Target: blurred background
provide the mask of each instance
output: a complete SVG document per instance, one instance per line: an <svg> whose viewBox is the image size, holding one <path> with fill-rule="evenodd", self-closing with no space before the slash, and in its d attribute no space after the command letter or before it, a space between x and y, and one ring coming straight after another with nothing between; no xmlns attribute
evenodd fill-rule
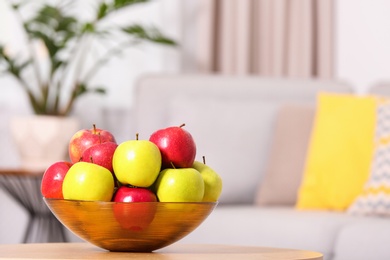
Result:
<svg viewBox="0 0 390 260"><path fill-rule="evenodd" d="M390 27L390 19L386 12L390 6L387 0L331 0L327 1L249 0L236 1L204 0L156 0L143 4L135 5L111 17L118 24L133 21L148 25L154 25L179 43L179 47L169 48L147 44L128 49L123 57L112 59L91 81L105 86L108 90L106 95L86 95L76 106L75 113L85 117L85 125L101 121L101 115L116 110L124 113L133 105L132 94L133 86L138 77L145 73L213 73L236 74L258 74L266 76L307 77L335 78L350 82L358 92L364 92L367 86L383 82L389 78L390 52L390 37L387 33ZM0 43L5 44L14 52L22 50L25 45L22 34L6 0L0 0ZM29 113L29 108L24 99L25 95L16 82L8 76L0 76L1 91L0 100L1 111L11 109L19 113ZM91 7L95 1L79 1L77 11L81 17L91 15ZM1 154L0 165L12 159ZM85 104L91 104L87 110Z"/></svg>

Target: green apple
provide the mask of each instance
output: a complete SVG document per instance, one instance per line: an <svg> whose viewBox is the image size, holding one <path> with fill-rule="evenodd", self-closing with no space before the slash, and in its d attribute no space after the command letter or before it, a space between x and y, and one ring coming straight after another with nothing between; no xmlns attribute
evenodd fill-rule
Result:
<svg viewBox="0 0 390 260"><path fill-rule="evenodd" d="M112 173L106 168L96 164L88 162L77 162L71 166L66 175L63 181L63 185L62 187L64 199L75 200L98 201L111 201L114 191L114 179Z"/></svg>
<svg viewBox="0 0 390 260"><path fill-rule="evenodd" d="M204 182L200 172L193 168L168 168L160 172L155 184L155 188L157 196L160 202L201 202L203 198L204 194Z"/></svg>
<svg viewBox="0 0 390 260"><path fill-rule="evenodd" d="M161 169L162 158L159 148L153 143L147 140L131 140L121 143L116 149L113 156L113 169L118 181L124 185L128 184L139 187L149 187L154 183Z"/></svg>
<svg viewBox="0 0 390 260"><path fill-rule="evenodd" d="M208 202L216 202L218 199L222 191L222 179L212 168L205 164L198 161L195 161L192 167L200 172L201 175L204 181L205 187L203 200L201 201Z"/></svg>

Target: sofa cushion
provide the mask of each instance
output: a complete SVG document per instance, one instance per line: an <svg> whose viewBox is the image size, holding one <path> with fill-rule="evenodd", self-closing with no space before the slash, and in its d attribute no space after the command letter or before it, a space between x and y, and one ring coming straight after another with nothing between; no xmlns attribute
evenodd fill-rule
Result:
<svg viewBox="0 0 390 260"><path fill-rule="evenodd" d="M268 152L270 138L276 111L276 104L269 102L246 101L237 99L216 98L208 97L194 97L180 96L171 100L168 124L175 125L186 124L185 128L191 133L197 145L197 153L196 160L202 160L202 156L206 156L206 163L218 173L220 174L223 181L223 187L219 203L253 203L258 184L261 179ZM255 161L253 155L257 155Z"/></svg>
<svg viewBox="0 0 390 260"><path fill-rule="evenodd" d="M345 210L359 194L369 174L370 165L372 160L376 102L374 97L336 94L328 93L320 93L317 106L315 121L311 138L305 170L304 178L299 193L297 204L298 209L320 209Z"/></svg>
<svg viewBox="0 0 390 260"><path fill-rule="evenodd" d="M280 107L276 119L275 127L271 142L270 153L263 179L259 186L256 201L257 205L288 205L292 206L296 204L297 193L301 182L304 169L304 164L315 112L315 106L307 104L297 104L289 103Z"/></svg>
<svg viewBox="0 0 390 260"><path fill-rule="evenodd" d="M320 211L300 211L296 210L292 207L270 207L240 206L218 206L202 224L194 231L179 242L183 243L222 244L290 248L315 251L324 253L324 259L328 260L332 259L333 255L334 246L338 239L338 234L342 227L349 223L354 223L354 218L349 215L344 213Z"/></svg>
<svg viewBox="0 0 390 260"><path fill-rule="evenodd" d="M290 248L317 251L324 254L324 260L365 260L370 259L381 260L390 259L390 251L387 243L390 239L390 220L373 217L356 217L341 212L321 211L303 211L295 210L291 207L273 207L235 206L218 206L198 228L180 241L180 243L222 244Z"/></svg>
<svg viewBox="0 0 390 260"><path fill-rule="evenodd" d="M378 98L377 115L375 138L375 148L373 161L372 163L370 176L362 192L348 209L348 213L356 215L372 215L388 217L390 216L390 177L389 173L390 161L390 130L389 126L390 122L390 99L386 98Z"/></svg>
<svg viewBox="0 0 390 260"><path fill-rule="evenodd" d="M354 219L341 228L334 247L334 256L333 260L364 260L369 259L382 260L386 260L390 259L390 252L388 242L390 239L390 220L373 217L354 217Z"/></svg>

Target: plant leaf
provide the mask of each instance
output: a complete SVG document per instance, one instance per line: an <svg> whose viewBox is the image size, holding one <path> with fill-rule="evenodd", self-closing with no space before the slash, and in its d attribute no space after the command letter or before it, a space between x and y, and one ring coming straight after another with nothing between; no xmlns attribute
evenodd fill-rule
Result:
<svg viewBox="0 0 390 260"><path fill-rule="evenodd" d="M83 32L81 33L87 33L85 32L91 33L95 32L95 27L93 23L89 22L85 23L82 27L81 31Z"/></svg>
<svg viewBox="0 0 390 260"><path fill-rule="evenodd" d="M78 30L79 26L78 22L76 18L72 16L66 15L64 10L59 7L46 4L39 9L36 15L29 20L24 23L24 27L31 38L40 39L44 42L49 52L50 56L55 56L58 52L67 47L67 43L78 34Z"/></svg>
<svg viewBox="0 0 390 260"><path fill-rule="evenodd" d="M87 92L87 88L86 84L82 83L78 84L78 85L73 94L74 98L76 98Z"/></svg>
<svg viewBox="0 0 390 260"><path fill-rule="evenodd" d="M5 56L5 49L4 45L0 44L0 58L3 58L4 60Z"/></svg>
<svg viewBox="0 0 390 260"><path fill-rule="evenodd" d="M146 29L142 26L137 24L136 25L132 25L122 28L122 31L130 35L131 35L137 39L145 40L161 44L170 45L177 45L175 41L174 40L163 35L158 29L154 27Z"/></svg>
<svg viewBox="0 0 390 260"><path fill-rule="evenodd" d="M114 11L117 11L132 5L147 2L151 1L149 0L113 0L115 1L111 1L108 3L104 3L104 2L99 5L98 10L96 17L97 22L98 21L104 18Z"/></svg>
<svg viewBox="0 0 390 260"><path fill-rule="evenodd" d="M114 0L113 7L115 9L119 9L135 4L146 2L150 1L148 0Z"/></svg>
<svg viewBox="0 0 390 260"><path fill-rule="evenodd" d="M26 61L19 65L19 70L21 71L26 68L26 67L32 63L32 60L30 59Z"/></svg>
<svg viewBox="0 0 390 260"><path fill-rule="evenodd" d="M108 8L109 8L107 4L104 2L103 2L99 5L97 15L97 20L99 20L105 17L108 13Z"/></svg>
<svg viewBox="0 0 390 260"><path fill-rule="evenodd" d="M55 58L57 57L53 57L49 60L51 60L52 67L51 68L51 74L53 74L57 69L61 67L64 63L62 60Z"/></svg>
<svg viewBox="0 0 390 260"><path fill-rule="evenodd" d="M78 97L84 94L89 93L94 93L105 94L107 90L101 87L92 88L88 88L88 86L84 83L80 83L77 88L77 90L73 93L74 97Z"/></svg>
<svg viewBox="0 0 390 260"><path fill-rule="evenodd" d="M96 87L98 88L93 88L88 91L96 93L101 94L106 94L106 89L102 87Z"/></svg>
<svg viewBox="0 0 390 260"><path fill-rule="evenodd" d="M68 115L77 97L89 93L105 94L106 90L100 86L92 87L87 85L91 77L110 59L123 53L124 49L135 43L147 41L159 44L176 45L174 40L164 35L155 28L147 28L140 25L130 25L122 28L115 24L109 28L105 25L100 28L99 22L113 13L132 5L144 3L151 0L100 0L94 6L93 16L91 20L78 19L76 15L71 13L74 8L68 8L74 4L73 0L49 2L45 1L34 9L35 13L28 19L23 19L22 14L24 5L33 2L28 0L20 0L14 1L10 0L10 5L17 14L27 34L29 47L36 40L42 41L47 49L51 66L50 74L42 73L39 66L40 60L35 60L34 49L29 48L31 58L27 59L17 56L8 56L4 51L4 46L0 45L0 72L6 72L14 76L22 86L26 90L35 113L40 114ZM84 64L88 57L90 49L90 44L94 40L101 40L105 43L111 43L118 32L128 35L130 39L116 45L119 46L108 46L108 50L84 74ZM73 85L70 90L70 97L63 106L58 103L62 94L61 88L71 72L73 62L76 63L77 72L72 79ZM30 83L36 84L24 78L23 70L31 67L35 75L40 88L38 91L31 91ZM80 60L74 58L78 53L82 54ZM54 85L55 90L51 90Z"/></svg>

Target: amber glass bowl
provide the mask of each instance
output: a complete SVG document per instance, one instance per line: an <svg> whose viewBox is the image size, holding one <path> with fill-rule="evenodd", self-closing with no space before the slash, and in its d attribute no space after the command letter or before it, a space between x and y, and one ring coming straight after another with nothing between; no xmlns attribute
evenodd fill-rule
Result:
<svg viewBox="0 0 390 260"><path fill-rule="evenodd" d="M43 198L47 205L60 222L76 235L84 240L101 248L111 251L144 252L150 252L169 245L179 240L194 230L204 221L217 205L217 203L202 202L200 203L176 203L150 202L128 203L85 201L50 199Z"/></svg>

